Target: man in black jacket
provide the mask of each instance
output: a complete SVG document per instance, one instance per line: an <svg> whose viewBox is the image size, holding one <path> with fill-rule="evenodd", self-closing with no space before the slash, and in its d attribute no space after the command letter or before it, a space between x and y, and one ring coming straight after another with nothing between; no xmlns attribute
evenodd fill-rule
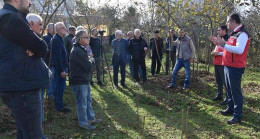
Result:
<svg viewBox="0 0 260 139"><path fill-rule="evenodd" d="M156 74L159 74L160 72L162 56L163 44L163 39L159 37L159 30L155 30L154 33L154 37L150 39L150 47L152 60L151 69L151 74L154 75L155 73L155 69L157 64Z"/></svg>
<svg viewBox="0 0 260 139"><path fill-rule="evenodd" d="M101 81L101 68L102 56L101 58L102 54L102 45L100 39L98 37L98 33L96 28L92 29L92 37L90 38L90 42L89 44L92 50L93 56L95 63L94 62L96 71L97 84L101 86L104 84ZM93 82L91 77L91 85L93 85ZM93 72L91 75L93 76Z"/></svg>
<svg viewBox="0 0 260 139"><path fill-rule="evenodd" d="M134 34L134 38L130 40L128 47L130 54L131 52L133 62L134 64L134 76L136 81L139 82L140 80L140 78L138 74L138 68L140 64L142 71L142 79L144 83L147 80L146 73L145 57L145 53L148 49L148 46L146 42L141 36L141 31L139 29L135 29Z"/></svg>
<svg viewBox="0 0 260 139"><path fill-rule="evenodd" d="M0 11L0 74L0 96L3 101L10 109L14 117L17 128L17 138L36 139L41 139L43 134L42 129L40 95L40 89L47 87L49 83L48 70L41 59L47 54L47 44L33 32L28 23L25 17L29 13L30 1L24 0L4 0L4 7Z"/></svg>
<svg viewBox="0 0 260 139"><path fill-rule="evenodd" d="M93 110L92 107L92 100L90 92L90 86L89 84L91 80L91 76L92 64L89 60L88 58L88 54L85 47L89 44L89 38L86 32L87 31L82 30L77 32L75 37L76 41L71 51L70 60L69 58L71 73L70 71L69 82L73 93L76 97L77 109L79 126L86 129L91 130L95 129L95 126L91 125L93 124L101 122L101 119L95 119L95 115Z"/></svg>

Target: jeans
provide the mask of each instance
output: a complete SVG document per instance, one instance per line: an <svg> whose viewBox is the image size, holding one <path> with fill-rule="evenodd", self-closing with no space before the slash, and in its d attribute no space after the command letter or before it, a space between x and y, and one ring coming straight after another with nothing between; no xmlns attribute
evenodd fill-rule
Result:
<svg viewBox="0 0 260 139"><path fill-rule="evenodd" d="M178 73L178 72L183 66L185 69L185 80L184 85L185 87L189 87L190 83L190 61L188 60L183 60L183 58L178 58L177 61L177 63L176 63L172 72L172 80L171 85L175 86L176 84L176 77Z"/></svg>
<svg viewBox="0 0 260 139"><path fill-rule="evenodd" d="M241 119L242 117L243 98L243 97L241 89L241 82L242 76L244 72L245 68L236 68L225 66L224 69L225 77L225 81L227 89L228 99L228 110L230 110L234 112L233 115L236 119L237 118Z"/></svg>
<svg viewBox="0 0 260 139"><path fill-rule="evenodd" d="M24 91L23 91L19 93L10 93L2 97L1 97L4 103L8 106L12 113L14 117L16 124L17 129L16 138L19 139L42 139L43 135L41 117L41 110L40 93L40 89L34 89L36 90Z"/></svg>
<svg viewBox="0 0 260 139"><path fill-rule="evenodd" d="M54 69L55 73L54 71L53 78L54 78L53 85L55 100L56 111L57 110L62 110L64 107L63 97L66 83L66 78L62 78L60 73L56 71L59 71L56 69Z"/></svg>
<svg viewBox="0 0 260 139"><path fill-rule="evenodd" d="M215 76L218 88L218 92L217 96L222 97L223 93L223 87L224 85L226 91L225 79L224 72L224 66L220 65L216 65L214 66L215 72ZM227 93L226 94L226 98L225 100L228 98Z"/></svg>
<svg viewBox="0 0 260 139"><path fill-rule="evenodd" d="M121 80L121 85L125 85L125 69L126 63L123 62L123 59L121 53L120 55L114 54L113 57L113 80L115 85L119 84L118 83L118 74L119 68L120 66Z"/></svg>
<svg viewBox="0 0 260 139"><path fill-rule="evenodd" d="M169 51L171 52L170 55L168 49L166 52L166 64L165 62L166 69L166 73L167 75L169 71L173 70L174 66L176 62L176 51ZM171 61L171 66L173 67L170 67L170 63Z"/></svg>
<svg viewBox="0 0 260 139"><path fill-rule="evenodd" d="M47 89L47 93L48 97L54 97L54 92L56 88L55 84L56 80L56 78L54 78L54 75L58 73L54 73L56 72L55 68L51 67L50 69L52 73L52 78L51 76L50 81L49 88Z"/></svg>
<svg viewBox="0 0 260 139"><path fill-rule="evenodd" d="M79 124L80 126L84 126L88 124L88 122L94 120L95 115L93 111L92 104L92 99L90 89L90 85L88 84L84 84L82 85L71 85L71 88L72 92L76 97L77 111Z"/></svg>

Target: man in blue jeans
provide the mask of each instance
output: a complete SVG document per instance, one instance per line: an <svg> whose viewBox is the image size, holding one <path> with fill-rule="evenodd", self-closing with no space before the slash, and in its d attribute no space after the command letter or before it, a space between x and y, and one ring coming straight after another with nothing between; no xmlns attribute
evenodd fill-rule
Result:
<svg viewBox="0 0 260 139"><path fill-rule="evenodd" d="M66 28L64 24L65 23L59 22L55 24L55 27L56 33L54 36L52 40L52 50L51 65L51 69L53 73L53 79L52 84L53 82L52 88L54 89L55 103L56 109L57 111L67 113L72 111L64 106L63 97L66 84L66 75L68 68L67 54L66 51L63 40L63 38L66 34Z"/></svg>
<svg viewBox="0 0 260 139"><path fill-rule="evenodd" d="M94 124L101 122L101 119L95 119L95 117L92 106L92 100L90 90L90 86L89 84L91 80L91 77L92 63L89 61L88 54L85 47L89 45L89 37L86 31L82 30L77 32L75 37L76 41L71 51L70 60L69 58L70 67L71 73L70 71L69 82L73 93L76 97L77 109L79 126L82 128L90 130L96 129L95 128Z"/></svg>
<svg viewBox="0 0 260 139"><path fill-rule="evenodd" d="M250 47L250 36L247 32L245 28L241 23L240 16L235 13L228 16L226 24L228 29L232 31L229 38L226 43L222 38L213 36L209 38L212 42L223 47L224 48L223 53L223 61L225 78L225 82L227 89L228 98L228 102L227 109L219 112L224 116L229 115L234 115L231 119L227 121L227 124L233 124L240 123L241 121L242 115L243 101L243 97L241 89L241 84L242 76L244 72L246 65L247 56L249 45Z"/></svg>
<svg viewBox="0 0 260 139"><path fill-rule="evenodd" d="M49 82L48 71L44 63L41 59L47 54L47 47L46 43L33 32L28 23L25 17L29 13L30 1L26 0L4 0L4 4L3 9L0 10L0 71L0 96L3 101L10 109L14 117L17 129L16 136L17 139L40 139L43 137L41 117L40 89L48 87Z"/></svg>
<svg viewBox="0 0 260 139"><path fill-rule="evenodd" d="M195 54L195 48L192 40L189 36L185 35L185 33L184 29L179 29L179 37L176 41L172 41L171 45L172 44L177 46L176 50L176 54L177 62L174 67L172 74L172 79L171 83L167 88L171 89L175 87L176 85L176 77L179 70L183 67L185 68L185 80L183 89L185 89L189 87L190 83L190 62L192 62L194 58Z"/></svg>

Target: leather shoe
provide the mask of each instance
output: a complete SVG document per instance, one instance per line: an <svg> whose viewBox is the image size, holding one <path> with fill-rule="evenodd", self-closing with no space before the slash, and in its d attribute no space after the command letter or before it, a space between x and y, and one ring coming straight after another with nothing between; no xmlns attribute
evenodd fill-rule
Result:
<svg viewBox="0 0 260 139"><path fill-rule="evenodd" d="M232 112L234 111L230 110L226 109L228 110L219 111L223 116L232 115L234 113Z"/></svg>
<svg viewBox="0 0 260 139"><path fill-rule="evenodd" d="M104 86L104 84L100 81L99 81L96 83L100 86Z"/></svg>
<svg viewBox="0 0 260 139"><path fill-rule="evenodd" d="M71 111L71 109L65 108L58 110L57 111L65 113L70 113Z"/></svg>
<svg viewBox="0 0 260 139"><path fill-rule="evenodd" d="M211 100L215 101L222 100L224 99L220 96L217 96Z"/></svg>
<svg viewBox="0 0 260 139"><path fill-rule="evenodd" d="M124 84L122 84L120 85L124 88L126 88L128 87Z"/></svg>
<svg viewBox="0 0 260 139"><path fill-rule="evenodd" d="M228 101L227 100L223 100L220 104L221 105L227 105L228 103Z"/></svg>
<svg viewBox="0 0 260 139"><path fill-rule="evenodd" d="M118 85L114 85L115 89L119 88L119 86Z"/></svg>
<svg viewBox="0 0 260 139"><path fill-rule="evenodd" d="M241 119L233 117L231 119L227 121L227 124L232 125L230 124L234 124L241 123Z"/></svg>
<svg viewBox="0 0 260 139"><path fill-rule="evenodd" d="M176 86L174 85L170 85L166 87L169 89L172 89Z"/></svg>

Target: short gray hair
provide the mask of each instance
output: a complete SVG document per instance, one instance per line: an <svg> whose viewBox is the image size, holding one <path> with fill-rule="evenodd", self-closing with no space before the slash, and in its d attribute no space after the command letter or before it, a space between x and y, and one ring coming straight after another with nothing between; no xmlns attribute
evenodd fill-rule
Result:
<svg viewBox="0 0 260 139"><path fill-rule="evenodd" d="M83 30L84 30L86 29L82 26L78 26L76 29L77 32Z"/></svg>
<svg viewBox="0 0 260 139"><path fill-rule="evenodd" d="M141 33L140 29L135 29L134 32L135 35L137 33L135 32L140 32Z"/></svg>
<svg viewBox="0 0 260 139"><path fill-rule="evenodd" d="M128 31L127 35L132 34L134 33L132 31Z"/></svg>
<svg viewBox="0 0 260 139"><path fill-rule="evenodd" d="M77 31L75 37L76 43L80 43L79 42L83 34L86 33L87 35L87 31L83 30L79 30L81 31Z"/></svg>
<svg viewBox="0 0 260 139"><path fill-rule="evenodd" d="M47 29L49 32L49 30L54 28L54 23L50 23L47 25Z"/></svg>
<svg viewBox="0 0 260 139"><path fill-rule="evenodd" d="M64 23L62 22L57 22L55 25L55 27L56 33L57 31L60 27L60 26L64 26L65 27Z"/></svg>
<svg viewBox="0 0 260 139"><path fill-rule="evenodd" d="M115 33L115 35L118 34L122 35L122 31L120 30L116 30Z"/></svg>
<svg viewBox="0 0 260 139"><path fill-rule="evenodd" d="M42 18L38 15L33 13L31 13L27 15L26 18L29 23L32 22L36 24L36 23L40 21L41 22L42 22Z"/></svg>

